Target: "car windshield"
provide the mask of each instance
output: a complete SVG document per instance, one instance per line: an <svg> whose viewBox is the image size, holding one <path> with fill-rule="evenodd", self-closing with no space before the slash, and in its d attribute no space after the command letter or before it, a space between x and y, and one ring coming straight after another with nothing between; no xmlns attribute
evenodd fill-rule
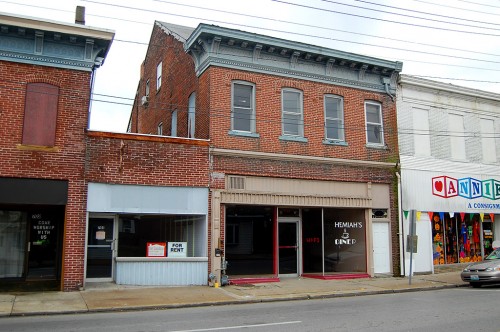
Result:
<svg viewBox="0 0 500 332"><path fill-rule="evenodd" d="M485 258L487 260L493 260L500 259L500 248L498 248L496 249Z"/></svg>

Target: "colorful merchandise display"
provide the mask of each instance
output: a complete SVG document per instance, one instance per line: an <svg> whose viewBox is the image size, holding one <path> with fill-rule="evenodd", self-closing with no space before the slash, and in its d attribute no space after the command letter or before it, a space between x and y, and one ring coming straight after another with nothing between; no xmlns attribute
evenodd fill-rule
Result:
<svg viewBox="0 0 500 332"><path fill-rule="evenodd" d="M433 261L434 265L474 262L482 261L482 254L486 255L490 253L492 249L491 245L493 240L493 226L491 221L486 215L482 222L479 214L454 214L451 216L447 213L433 213L431 218L433 243Z"/></svg>

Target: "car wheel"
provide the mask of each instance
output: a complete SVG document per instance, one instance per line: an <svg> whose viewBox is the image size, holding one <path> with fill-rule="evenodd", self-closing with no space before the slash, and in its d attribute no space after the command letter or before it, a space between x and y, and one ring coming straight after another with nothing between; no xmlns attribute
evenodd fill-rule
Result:
<svg viewBox="0 0 500 332"><path fill-rule="evenodd" d="M470 285L474 288L480 288L481 287L481 283L470 283Z"/></svg>

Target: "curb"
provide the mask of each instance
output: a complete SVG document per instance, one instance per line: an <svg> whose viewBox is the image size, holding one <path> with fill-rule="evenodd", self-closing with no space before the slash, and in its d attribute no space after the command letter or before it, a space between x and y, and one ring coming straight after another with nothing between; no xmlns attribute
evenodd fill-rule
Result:
<svg viewBox="0 0 500 332"><path fill-rule="evenodd" d="M15 313L0 315L0 319L3 317L20 317L35 316L58 315L80 314L93 313L118 312L137 311L160 310L187 308L192 308L210 306L217 306L234 305L293 301L313 300L339 298L390 294L429 291L464 287L468 287L468 284L448 284L432 287L426 287L408 288L381 290L374 291L358 292L315 294L299 295L284 297L263 298L208 302L191 303L144 306L115 307L109 308L101 308L82 310L77 310L54 312L37 312Z"/></svg>

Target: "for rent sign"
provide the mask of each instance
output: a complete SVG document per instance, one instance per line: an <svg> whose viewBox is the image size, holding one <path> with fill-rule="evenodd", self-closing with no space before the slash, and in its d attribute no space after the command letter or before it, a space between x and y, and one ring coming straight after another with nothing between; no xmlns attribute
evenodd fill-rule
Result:
<svg viewBox="0 0 500 332"><path fill-rule="evenodd" d="M167 250L168 254L167 253L168 257L187 257L187 242L168 242L168 246Z"/></svg>

